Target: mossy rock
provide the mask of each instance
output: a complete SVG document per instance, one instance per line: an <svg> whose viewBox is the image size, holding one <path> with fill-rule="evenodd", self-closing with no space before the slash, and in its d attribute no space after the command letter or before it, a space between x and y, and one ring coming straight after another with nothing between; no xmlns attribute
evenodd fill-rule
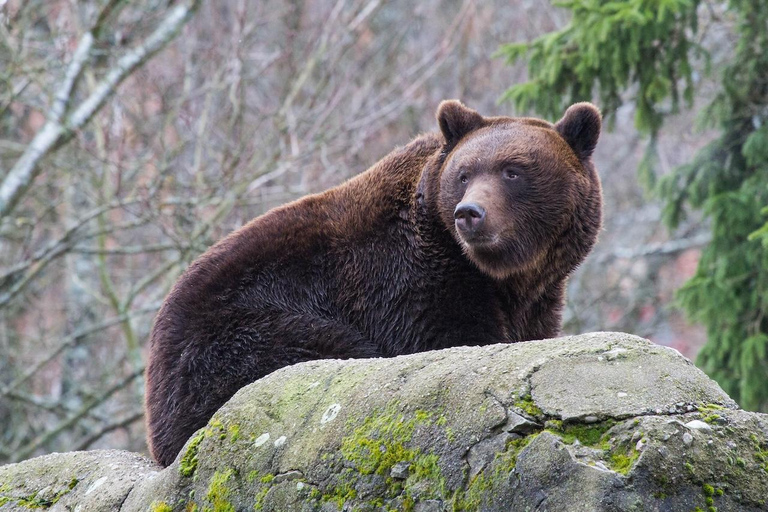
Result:
<svg viewBox="0 0 768 512"><path fill-rule="evenodd" d="M170 468L137 476L128 495L115 510L308 511L347 511L574 510L764 510L768 487L768 416L741 411L717 385L676 352L627 334L596 333L543 341L444 350L389 359L316 361L284 368L241 390L189 441ZM0 495L20 496L18 473L24 464L35 466L39 459L0 469ZM54 505L87 497L79 482ZM65 483L66 477L50 464L39 468L49 478ZM20 508L19 502L3 501L0 510Z"/></svg>
<svg viewBox="0 0 768 512"><path fill-rule="evenodd" d="M162 468L146 458L132 453L116 450L96 450L87 452L56 453L39 457L20 463L0 467L0 511L42 509L69 511L76 509L80 512L95 512L107 510L119 510L137 483L145 481L160 474Z"/></svg>

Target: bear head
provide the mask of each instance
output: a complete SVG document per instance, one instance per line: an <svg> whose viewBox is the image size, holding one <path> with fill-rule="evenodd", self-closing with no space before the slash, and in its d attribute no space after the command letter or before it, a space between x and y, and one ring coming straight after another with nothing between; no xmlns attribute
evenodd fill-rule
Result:
<svg viewBox="0 0 768 512"><path fill-rule="evenodd" d="M441 220L462 248L467 257L484 273L496 279L504 279L517 273L531 270L546 271L553 264L547 259L557 258L574 261L564 273L568 273L581 262L594 244L600 224L600 185L591 158L601 130L600 110L588 103L579 103L568 108L561 120L554 124L534 118L484 117L455 100L441 102L436 116L444 141L439 168L437 208Z"/></svg>

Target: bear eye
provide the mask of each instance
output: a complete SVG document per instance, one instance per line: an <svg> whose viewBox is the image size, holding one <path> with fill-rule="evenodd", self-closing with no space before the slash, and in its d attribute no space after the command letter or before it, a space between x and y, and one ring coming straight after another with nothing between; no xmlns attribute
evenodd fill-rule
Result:
<svg viewBox="0 0 768 512"><path fill-rule="evenodd" d="M505 179L514 180L518 178L519 176L515 170L513 169L508 169L504 171L503 172L503 176Z"/></svg>
<svg viewBox="0 0 768 512"><path fill-rule="evenodd" d="M468 183L469 179L468 179L467 175L462 173L459 177L459 181L463 184L464 184Z"/></svg>

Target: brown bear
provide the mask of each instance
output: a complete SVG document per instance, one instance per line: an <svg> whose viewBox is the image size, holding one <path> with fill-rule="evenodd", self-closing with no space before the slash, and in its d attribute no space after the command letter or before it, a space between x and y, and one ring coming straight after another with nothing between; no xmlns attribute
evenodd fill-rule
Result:
<svg viewBox="0 0 768 512"><path fill-rule="evenodd" d="M559 334L566 279L593 247L601 224L601 186L591 159L601 128L601 114L591 103L573 104L555 125L533 118L485 117L455 101L444 101L436 112L441 133L422 135L403 148L397 149L360 175L333 189L303 198L262 215L217 243L190 265L169 294L156 319L151 336L146 399L149 444L155 460L169 466L185 443L238 389L282 367L313 359L385 357L463 345L478 345L548 338Z"/></svg>

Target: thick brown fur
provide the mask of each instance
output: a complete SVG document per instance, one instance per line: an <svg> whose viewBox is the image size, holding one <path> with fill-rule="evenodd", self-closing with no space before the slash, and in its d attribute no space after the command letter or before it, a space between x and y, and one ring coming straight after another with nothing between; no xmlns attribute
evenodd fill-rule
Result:
<svg viewBox="0 0 768 512"><path fill-rule="evenodd" d="M320 358L386 357L462 345L480 345L555 337L559 332L566 279L593 247L601 224L601 189L591 158L600 130L600 113L590 104L574 104L556 125L532 118L485 117L455 101L445 101L437 111L440 133L423 135L382 159L366 172L337 187L272 210L224 238L196 260L173 287L158 315L151 335L146 398L149 443L154 458L164 466L171 463L187 439L238 389L284 366ZM484 223L471 238L458 230L453 211L460 202L473 201L487 212Z"/></svg>

